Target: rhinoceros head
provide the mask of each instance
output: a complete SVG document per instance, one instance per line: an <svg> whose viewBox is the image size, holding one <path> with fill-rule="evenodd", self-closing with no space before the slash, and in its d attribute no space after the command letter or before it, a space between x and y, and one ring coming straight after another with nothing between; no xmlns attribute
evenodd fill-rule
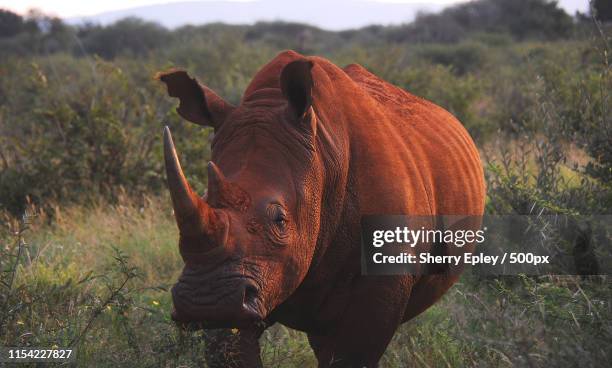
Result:
<svg viewBox="0 0 612 368"><path fill-rule="evenodd" d="M182 71L173 70L160 75L160 79L167 85L169 95L180 99L179 113L187 120L216 128L212 147L212 161L208 163L208 191L203 197L197 195L184 177L168 127L164 132L164 150L167 179L180 235L179 249L185 264L182 274L172 290L174 306L173 318L178 321L202 322L205 327L240 327L261 321L296 289L306 275L316 247L322 197L322 175L315 148L316 118L312 104L312 62L302 58L286 64L277 70L276 83L247 93L239 106L234 107Z"/></svg>

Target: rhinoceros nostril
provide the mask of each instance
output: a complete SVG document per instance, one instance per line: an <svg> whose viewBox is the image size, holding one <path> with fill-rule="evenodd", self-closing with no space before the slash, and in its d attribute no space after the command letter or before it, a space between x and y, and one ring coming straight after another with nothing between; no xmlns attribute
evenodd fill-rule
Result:
<svg viewBox="0 0 612 368"><path fill-rule="evenodd" d="M247 284L245 287L243 304L247 305L247 306L251 307L255 306L256 301L258 294L257 288L253 285Z"/></svg>

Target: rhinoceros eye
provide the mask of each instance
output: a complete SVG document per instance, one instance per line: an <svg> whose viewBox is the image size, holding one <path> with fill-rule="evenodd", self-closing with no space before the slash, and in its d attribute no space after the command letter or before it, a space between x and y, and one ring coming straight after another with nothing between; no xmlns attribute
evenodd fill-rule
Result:
<svg viewBox="0 0 612 368"><path fill-rule="evenodd" d="M270 207L269 215L271 220L277 225L282 225L282 226L286 225L287 221L287 217L286 212L282 206L276 204L271 206Z"/></svg>
<svg viewBox="0 0 612 368"><path fill-rule="evenodd" d="M271 204L267 210L267 214L271 224L271 230L274 235L279 238L283 238L285 236L288 225L288 216L286 211L281 205L277 204Z"/></svg>
<svg viewBox="0 0 612 368"><path fill-rule="evenodd" d="M279 226L285 226L287 221L284 215L278 215L274 220L275 224L277 224Z"/></svg>

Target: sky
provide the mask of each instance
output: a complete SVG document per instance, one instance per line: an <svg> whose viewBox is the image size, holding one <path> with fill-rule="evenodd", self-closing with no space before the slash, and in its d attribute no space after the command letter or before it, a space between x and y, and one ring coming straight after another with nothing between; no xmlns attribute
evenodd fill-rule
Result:
<svg viewBox="0 0 612 368"><path fill-rule="evenodd" d="M109 11L125 9L147 5L186 1L184 0L114 0L94 1L72 0L56 0L52 1L46 0L0 0L0 8L5 8L24 15L28 9L35 8L42 10L45 13L65 18L79 16L93 15ZM574 14L576 10L580 10L584 12L588 9L588 0L560 0L559 3L568 13ZM372 0L383 2L418 3L454 4L467 1L465 0ZM228 0L231 1L255 1L253 0Z"/></svg>

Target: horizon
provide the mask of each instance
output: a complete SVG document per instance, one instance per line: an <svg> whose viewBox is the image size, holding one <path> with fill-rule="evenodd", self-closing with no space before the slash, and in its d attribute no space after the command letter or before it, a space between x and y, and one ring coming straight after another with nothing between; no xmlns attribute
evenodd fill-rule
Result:
<svg viewBox="0 0 612 368"><path fill-rule="evenodd" d="M162 18L158 15L147 14L148 10L160 7L176 5L183 3L187 6L206 6L206 3L224 3L228 6L236 8L241 3L248 7L257 2L269 2L274 0L134 0L127 1L115 0L108 0L102 3L98 2L83 2L76 0L67 0L50 2L42 0L31 0L21 1L16 5L14 1L6 0L0 0L0 7L25 16L31 10L37 10L47 15L58 17L71 24L79 24L90 22L106 25L123 18L133 16L158 23L168 28L174 28L189 24L199 25L214 22L220 22L230 24L253 24L260 21L283 21L309 24L323 29L336 30L359 28L374 24L385 25L398 24L413 21L418 12L438 12L447 7L471 1L471 0L346 0L333 1L338 5L349 2L357 4L373 6L380 2L380 10L384 7L400 6L411 7L400 20L396 14L374 14L370 12L356 12L349 18L351 22L325 18L317 19L306 12L287 13L283 14L258 15L251 12L240 12L245 14L228 14L223 12L207 14L201 14L202 19L194 19L194 15L187 11L184 17L176 18ZM578 11L587 12L589 7L587 0L560 0L558 5L572 16ZM301 4L292 4L296 9L303 10L308 8Z"/></svg>

